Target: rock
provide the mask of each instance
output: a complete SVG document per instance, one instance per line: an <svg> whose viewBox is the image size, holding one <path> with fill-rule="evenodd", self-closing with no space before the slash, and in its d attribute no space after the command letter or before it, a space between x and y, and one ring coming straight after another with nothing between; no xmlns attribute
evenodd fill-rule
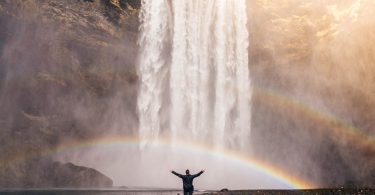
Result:
<svg viewBox="0 0 375 195"><path fill-rule="evenodd" d="M113 186L113 181L108 177L102 173L92 168L82 166L78 166L72 163L53 162L49 160L37 160L39 159L26 163L14 163L6 166L2 165L0 171L1 175L0 180L0 187L3 188L108 188Z"/></svg>
<svg viewBox="0 0 375 195"><path fill-rule="evenodd" d="M111 179L100 172L94 169L82 166L78 166L71 163L65 163L55 162L50 166L50 170L46 170L45 175L47 180L51 181L50 187L63 188L107 188L113 186L113 182Z"/></svg>

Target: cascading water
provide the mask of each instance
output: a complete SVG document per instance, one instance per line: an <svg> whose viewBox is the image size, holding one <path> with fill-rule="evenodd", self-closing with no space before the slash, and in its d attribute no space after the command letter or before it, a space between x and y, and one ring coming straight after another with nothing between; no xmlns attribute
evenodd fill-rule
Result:
<svg viewBox="0 0 375 195"><path fill-rule="evenodd" d="M248 47L249 43L247 27L246 0L143 0L140 16L141 22L139 45L140 45L138 72L140 79L140 85L138 96L139 135L138 139L129 138L100 147L90 147L72 154L61 155L60 158L82 165L96 168L112 178L117 186L138 186L176 188L181 186L180 180L170 173L171 169L180 172L188 168L194 173L200 169L206 169L205 174L199 178L196 187L198 189L216 189L227 188L236 189L259 188L289 188L290 186L265 172L250 160L251 156L249 145L250 135L250 100L252 91L248 65ZM115 140L122 139L116 136Z"/></svg>
<svg viewBox="0 0 375 195"><path fill-rule="evenodd" d="M140 37L140 47L142 52L140 54L140 63L139 70L142 75L141 78L141 84L138 98L139 118L139 132L142 140L147 140L155 138L158 136L160 129L160 118L159 114L162 104L163 86L165 82L163 80L166 76L166 61L164 56L163 58L163 52L166 48L168 32L168 8L164 1L158 0L156 1L147 1L143 2L141 16L142 28Z"/></svg>
<svg viewBox="0 0 375 195"><path fill-rule="evenodd" d="M178 142L180 138L194 142L209 144L218 149L227 148L238 150L245 150L249 139L250 129L250 108L251 86L248 67L248 39L246 5L246 0L180 0L176 1L158 0L148 1L144 0L141 13L141 34L139 42L141 50L139 60L139 73L141 80L138 98L139 134L143 146L164 136L169 137L172 143Z"/></svg>

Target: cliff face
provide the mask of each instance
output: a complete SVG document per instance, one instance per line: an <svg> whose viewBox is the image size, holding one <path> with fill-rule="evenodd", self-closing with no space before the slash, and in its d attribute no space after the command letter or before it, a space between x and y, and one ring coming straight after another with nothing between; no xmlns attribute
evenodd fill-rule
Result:
<svg viewBox="0 0 375 195"><path fill-rule="evenodd" d="M256 88L253 98L252 138L255 151L260 157L272 162L276 162L292 172L300 172L307 179L315 182L322 186L337 186L344 185L375 186L375 159L374 139L375 133L375 124L373 120L375 116L375 68L374 47L375 37L373 33L375 26L374 11L375 3L369 0L357 1L347 1L333 0L328 2L288 0L272 1L258 0L249 2L250 59L250 64L253 84Z"/></svg>
<svg viewBox="0 0 375 195"><path fill-rule="evenodd" d="M51 171L43 169L53 162L47 159L39 159L40 154L57 146L64 139L83 139L113 133L118 130L112 127L113 123L102 116L105 112L110 119L116 114L130 119L121 123L122 132L130 133L134 130L136 118L135 113L136 89L135 58L137 50L138 12L139 1L75 0L54 0L48 1L26 0L6 0L0 2L0 76L1 101L0 106L0 141L2 145L0 152L0 187L36 187L44 185L44 181L36 179L40 173L32 170ZM90 177L85 177L82 182L89 182Z"/></svg>

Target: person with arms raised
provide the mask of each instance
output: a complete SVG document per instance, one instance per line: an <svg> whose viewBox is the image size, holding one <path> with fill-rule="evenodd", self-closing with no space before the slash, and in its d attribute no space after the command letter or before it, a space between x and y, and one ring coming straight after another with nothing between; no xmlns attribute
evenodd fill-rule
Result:
<svg viewBox="0 0 375 195"><path fill-rule="evenodd" d="M181 178L183 182L183 187L184 195L192 195L194 190L193 182L194 178L198 177L199 176L203 173L204 173L204 170L203 170L196 174L191 175L189 170L187 168L186 173L186 175L183 175L176 172L172 170L171 173L172 173L177 176Z"/></svg>

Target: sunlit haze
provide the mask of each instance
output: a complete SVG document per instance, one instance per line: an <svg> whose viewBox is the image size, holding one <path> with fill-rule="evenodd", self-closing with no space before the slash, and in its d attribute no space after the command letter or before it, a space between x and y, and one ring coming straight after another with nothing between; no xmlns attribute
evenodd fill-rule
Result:
<svg viewBox="0 0 375 195"><path fill-rule="evenodd" d="M85 180L89 177L97 177L94 183L87 182L77 187L107 187L167 189L181 189L181 179L172 174L172 170L182 174L188 169L193 173L205 170L203 174L194 180L195 188L204 190L237 189L300 189L304 188L375 187L375 0L142 0L73 0L57 1L15 0L0 2L0 140L2 144L0 163L0 188L76 187L65 178L74 178L74 171L65 177L58 178L69 170L81 170L77 180Z"/></svg>

